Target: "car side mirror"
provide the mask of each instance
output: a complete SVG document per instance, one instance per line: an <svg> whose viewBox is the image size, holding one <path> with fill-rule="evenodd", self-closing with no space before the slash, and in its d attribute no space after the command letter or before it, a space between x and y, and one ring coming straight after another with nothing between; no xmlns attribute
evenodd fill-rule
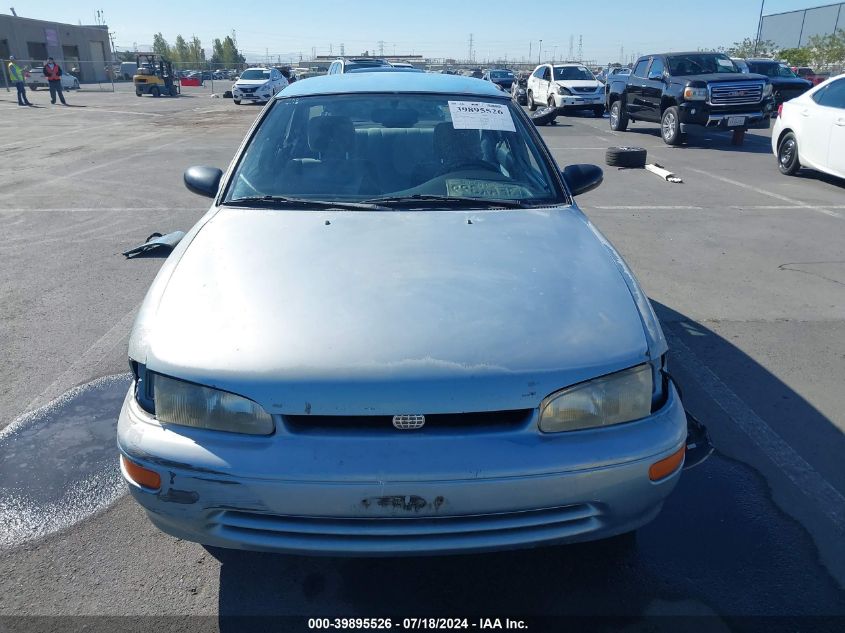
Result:
<svg viewBox="0 0 845 633"><path fill-rule="evenodd" d="M184 184L190 191L199 195L212 198L216 197L219 187L220 181L223 175L223 171L217 168L205 166L191 166L184 173Z"/></svg>
<svg viewBox="0 0 845 633"><path fill-rule="evenodd" d="M587 164L577 164L567 166L562 173L563 178L573 196L577 196L588 192L598 187L603 181L603 172L601 168L595 165Z"/></svg>
<svg viewBox="0 0 845 633"><path fill-rule="evenodd" d="M663 73L649 73L648 79L650 80L657 81L661 81L663 78Z"/></svg>

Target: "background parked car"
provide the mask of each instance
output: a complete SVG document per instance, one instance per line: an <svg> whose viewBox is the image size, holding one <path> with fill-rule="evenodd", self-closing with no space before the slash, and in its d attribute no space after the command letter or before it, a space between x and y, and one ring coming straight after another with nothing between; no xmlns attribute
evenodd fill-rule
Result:
<svg viewBox="0 0 845 633"><path fill-rule="evenodd" d="M528 73L520 73L512 83L511 92L512 99L517 102L518 105L527 105L527 89Z"/></svg>
<svg viewBox="0 0 845 633"><path fill-rule="evenodd" d="M285 88L290 83L277 68L250 68L244 71L232 87L233 102L238 105L243 101L261 102L266 103L276 94Z"/></svg>
<svg viewBox="0 0 845 633"><path fill-rule="evenodd" d="M771 59L745 59L744 63L750 73L755 73L768 77L773 89L773 95L776 106L802 94L814 86L811 82L798 76L786 63Z"/></svg>
<svg viewBox="0 0 845 633"><path fill-rule="evenodd" d="M354 70L366 70L372 68L387 67L391 67L391 64L385 60L374 58L340 58L331 63L326 74L342 74Z"/></svg>
<svg viewBox="0 0 845 633"><path fill-rule="evenodd" d="M506 91L510 91L511 87L514 82L514 74L511 70L503 69L491 69L484 72L482 79L492 82Z"/></svg>
<svg viewBox="0 0 845 633"><path fill-rule="evenodd" d="M772 149L777 157L780 171L786 175L794 175L803 166L845 179L845 73L823 83L800 96L781 105L772 133Z"/></svg>
<svg viewBox="0 0 845 633"><path fill-rule="evenodd" d="M813 85L817 85L825 81L830 78L830 74L816 73L812 68L804 66L806 67L793 67L792 69L796 74L797 76L810 81Z"/></svg>
<svg viewBox="0 0 845 633"><path fill-rule="evenodd" d="M48 88L48 83L43 71L43 67L35 67L25 72L25 79L26 83L31 90L36 90L39 88ZM79 80L65 71L61 76L62 90L80 89Z"/></svg>
<svg viewBox="0 0 845 633"><path fill-rule="evenodd" d="M605 109L605 94L604 85L598 81L588 68L580 64L548 64L539 65L528 79L527 92L528 108L535 111L538 104L562 109L566 112L581 109L591 109L596 116L603 116Z"/></svg>

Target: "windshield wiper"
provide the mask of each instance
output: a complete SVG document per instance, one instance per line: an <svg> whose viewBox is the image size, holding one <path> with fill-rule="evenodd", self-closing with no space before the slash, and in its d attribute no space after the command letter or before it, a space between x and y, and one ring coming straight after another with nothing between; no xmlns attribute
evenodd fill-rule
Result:
<svg viewBox="0 0 845 633"><path fill-rule="evenodd" d="M444 206L469 208L480 207L526 208L526 204L520 201L514 200L508 200L462 197L454 197L441 195L423 194L415 194L408 196L395 196L366 199L365 203L369 203L389 205L395 204L399 205L426 202L444 203Z"/></svg>
<svg viewBox="0 0 845 633"><path fill-rule="evenodd" d="M353 202L322 200L271 195L262 196L248 196L225 201L223 206L267 206L275 208L283 208L288 207L312 209L339 209L362 210L384 210L388 208L369 202Z"/></svg>

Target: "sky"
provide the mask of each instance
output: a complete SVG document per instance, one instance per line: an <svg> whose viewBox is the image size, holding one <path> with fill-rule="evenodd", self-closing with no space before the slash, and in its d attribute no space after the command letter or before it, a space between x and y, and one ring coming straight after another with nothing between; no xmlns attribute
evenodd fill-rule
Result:
<svg viewBox="0 0 845 633"><path fill-rule="evenodd" d="M500 59L527 61L569 58L570 40L575 58L582 40L583 59L603 63L630 60L632 55L684 49L714 48L756 35L761 3L757 0L604 0L592 2L562 0L538 1L406 0L402 2L351 2L347 0L309 0L297 3L270 1L241 3L188 0L145 0L141 3L76 0L47 0L24 2L9 1L19 16L78 24L96 24L98 10L102 11L118 49L131 48L150 49L154 33L160 31L171 44L179 33L186 39L196 34L208 50L213 39L236 33L237 44L251 62L268 57L285 62L310 57L313 53L338 55L342 43L346 55L373 54L419 54L435 58L468 59L471 34L475 60ZM765 15L829 3L833 0L765 0Z"/></svg>

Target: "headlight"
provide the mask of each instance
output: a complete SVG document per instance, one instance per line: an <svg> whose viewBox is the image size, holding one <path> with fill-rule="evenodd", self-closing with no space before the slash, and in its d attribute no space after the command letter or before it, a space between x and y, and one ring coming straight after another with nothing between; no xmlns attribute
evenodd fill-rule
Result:
<svg viewBox="0 0 845 633"><path fill-rule="evenodd" d="M706 88L688 87L684 89L684 98L687 100L706 100L708 95Z"/></svg>
<svg viewBox="0 0 845 633"><path fill-rule="evenodd" d="M766 97L771 96L771 95L773 91L773 85L770 83L768 83L764 85L763 90L763 96Z"/></svg>
<svg viewBox="0 0 845 633"><path fill-rule="evenodd" d="M652 368L647 363L635 367L573 386L551 395L541 403L539 427L542 432L551 433L579 430L608 426L640 419L650 415L652 402Z"/></svg>
<svg viewBox="0 0 845 633"><path fill-rule="evenodd" d="M571 95L572 93L569 89L563 86L558 86L558 94L561 95Z"/></svg>
<svg viewBox="0 0 845 633"><path fill-rule="evenodd" d="M162 423L221 431L258 435L270 435L274 430L274 424L271 416L264 411L258 404L246 398L230 393L170 378L156 374L153 381L156 418Z"/></svg>
<svg viewBox="0 0 845 633"><path fill-rule="evenodd" d="M526 93L525 89L519 88L518 90L518 94L522 95Z"/></svg>

